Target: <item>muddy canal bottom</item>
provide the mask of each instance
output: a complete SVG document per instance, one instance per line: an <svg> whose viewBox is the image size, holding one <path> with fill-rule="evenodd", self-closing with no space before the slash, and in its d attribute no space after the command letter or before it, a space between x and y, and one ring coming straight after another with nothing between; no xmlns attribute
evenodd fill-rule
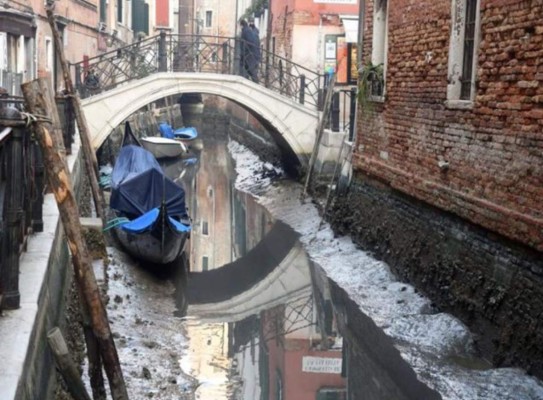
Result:
<svg viewBox="0 0 543 400"><path fill-rule="evenodd" d="M187 158L163 163L163 168L170 177L182 183L187 192L187 203L193 222L193 230L185 257L174 265L162 266L143 265L116 248L109 248L111 263L108 269L109 314L131 398L186 399L218 400L227 399L257 400L261 399L346 399L346 381L342 374L342 356L343 340L338 331L326 279L322 271L315 269L291 228L276 220L249 195L235 190L235 166L228 152L226 141L215 139L203 142L203 148Z"/></svg>

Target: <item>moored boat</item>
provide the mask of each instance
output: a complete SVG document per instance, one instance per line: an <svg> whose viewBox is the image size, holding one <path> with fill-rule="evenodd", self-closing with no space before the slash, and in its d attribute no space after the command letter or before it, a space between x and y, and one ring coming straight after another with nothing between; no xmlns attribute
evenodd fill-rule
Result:
<svg viewBox="0 0 543 400"><path fill-rule="evenodd" d="M198 137L198 133L195 127L186 127L178 128L174 130L171 125L165 122L159 123L159 130L162 136L162 137L170 139L175 139L179 140L183 142L189 142L194 140Z"/></svg>
<svg viewBox="0 0 543 400"><path fill-rule="evenodd" d="M181 142L173 139L169 139L164 137L145 137L140 139L141 143L144 148L150 152L158 159L179 157L182 154L187 152L186 146Z"/></svg>
<svg viewBox="0 0 543 400"><path fill-rule="evenodd" d="M153 154L136 144L137 140L126 140L126 135L132 135L128 123L124 142L111 175L111 191L110 207L118 217L114 231L124 249L134 257L153 263L165 264L173 261L181 256L187 239L191 230L191 222L186 210L184 189L165 175Z"/></svg>
<svg viewBox="0 0 543 400"><path fill-rule="evenodd" d="M191 141L197 138L198 134L196 128L192 127L185 127L174 130L174 136L175 138L180 140Z"/></svg>

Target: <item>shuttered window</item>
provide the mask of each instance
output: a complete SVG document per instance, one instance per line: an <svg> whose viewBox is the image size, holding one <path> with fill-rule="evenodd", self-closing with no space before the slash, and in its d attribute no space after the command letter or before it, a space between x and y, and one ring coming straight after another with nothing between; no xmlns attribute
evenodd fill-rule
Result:
<svg viewBox="0 0 543 400"><path fill-rule="evenodd" d="M477 1L478 0L466 0L466 10L465 25L464 44L462 70L460 100L469 100L471 96L471 90L473 75L473 68L474 52L475 48L474 44L475 36L477 2Z"/></svg>

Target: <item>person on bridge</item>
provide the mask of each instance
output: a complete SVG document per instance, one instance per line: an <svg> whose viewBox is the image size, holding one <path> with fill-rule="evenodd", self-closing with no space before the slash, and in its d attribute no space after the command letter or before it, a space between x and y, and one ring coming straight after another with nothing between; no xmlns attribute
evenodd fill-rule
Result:
<svg viewBox="0 0 543 400"><path fill-rule="evenodd" d="M248 25L249 23L249 26L256 35L258 40L259 45L260 43L259 30L255 25L255 23L254 18L249 18Z"/></svg>
<svg viewBox="0 0 543 400"><path fill-rule="evenodd" d="M240 22L241 30L241 49L240 66L242 77L249 78L258 84L258 69L260 61L260 43L257 35L248 25L247 20L243 19Z"/></svg>

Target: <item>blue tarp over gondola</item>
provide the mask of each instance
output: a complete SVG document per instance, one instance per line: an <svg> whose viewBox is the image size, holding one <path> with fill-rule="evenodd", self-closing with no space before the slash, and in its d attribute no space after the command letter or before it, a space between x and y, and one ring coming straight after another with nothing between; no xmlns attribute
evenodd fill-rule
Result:
<svg viewBox="0 0 543 400"><path fill-rule="evenodd" d="M163 200L165 200L169 216L180 218L188 218L185 203L185 192L180 186L164 175L159 164L151 153L140 147L132 145L127 145L122 147L114 167L111 180L112 192L110 203L110 207L132 218L143 214L161 205Z"/></svg>

